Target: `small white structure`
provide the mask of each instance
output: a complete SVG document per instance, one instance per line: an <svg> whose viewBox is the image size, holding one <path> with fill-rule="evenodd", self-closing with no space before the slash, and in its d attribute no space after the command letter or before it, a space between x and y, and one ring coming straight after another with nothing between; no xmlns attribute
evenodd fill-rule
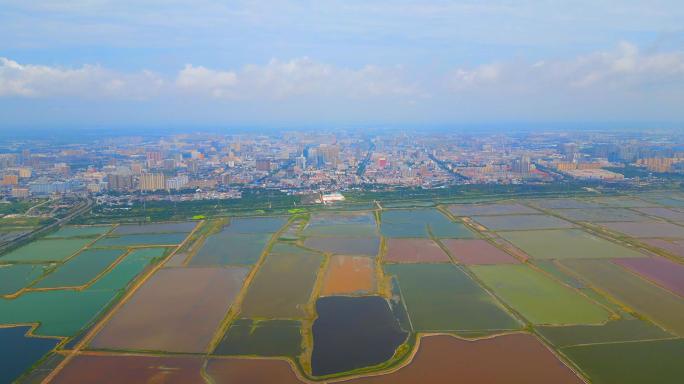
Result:
<svg viewBox="0 0 684 384"><path fill-rule="evenodd" d="M327 204L345 200L345 198L341 193L337 192L336 193L324 194L322 194L321 199L323 204Z"/></svg>

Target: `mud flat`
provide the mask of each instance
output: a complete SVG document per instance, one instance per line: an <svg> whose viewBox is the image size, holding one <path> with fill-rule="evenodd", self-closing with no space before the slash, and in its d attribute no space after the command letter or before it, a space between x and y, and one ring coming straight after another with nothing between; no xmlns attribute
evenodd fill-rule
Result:
<svg viewBox="0 0 684 384"><path fill-rule="evenodd" d="M346 295L357 294L365 294L373 292L375 287L375 272L373 259L361 256L346 256L336 255L331 257L328 266L321 295L325 296L342 294Z"/></svg>
<svg viewBox="0 0 684 384"><path fill-rule="evenodd" d="M241 316L252 318L302 318L305 314L305 305L309 300L322 260L322 256L309 252L304 251L296 253L272 253L267 256L265 261L255 276L247 290L241 309ZM297 247L284 245L280 248L288 252L297 252Z"/></svg>
<svg viewBox="0 0 684 384"><path fill-rule="evenodd" d="M444 252L440 246L431 239L400 239L394 238L388 240L388 249L383 261L395 263L449 263L451 258Z"/></svg>
<svg viewBox="0 0 684 384"><path fill-rule="evenodd" d="M447 248L451 254L459 263L467 265L511 264L516 264L520 263L517 259L496 247L485 240L477 239L443 239L441 241Z"/></svg>
<svg viewBox="0 0 684 384"><path fill-rule="evenodd" d="M349 383L408 384L422 383L439 384L451 384L456 382L486 384L557 384L584 383L579 378L536 338L528 334L511 334L473 341L468 341L447 335L425 336L421 338L419 348L413 359L408 365L388 374L361 378L349 381Z"/></svg>
<svg viewBox="0 0 684 384"><path fill-rule="evenodd" d="M90 348L103 349L168 351L173 352L203 352L207 347L216 329L222 320L240 289L247 272L247 268L171 268L160 270L147 281L133 297L120 308L90 344Z"/></svg>

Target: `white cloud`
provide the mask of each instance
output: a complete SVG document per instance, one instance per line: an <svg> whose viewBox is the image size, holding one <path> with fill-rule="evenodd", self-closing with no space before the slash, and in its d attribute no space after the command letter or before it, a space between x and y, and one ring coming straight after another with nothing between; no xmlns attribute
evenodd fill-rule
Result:
<svg viewBox="0 0 684 384"><path fill-rule="evenodd" d="M121 73L104 68L98 65L84 65L79 68L64 68L39 65L22 64L6 58L0 58L0 96L39 98L70 96L82 98L125 98L142 99L172 95L214 99L237 100L278 100L308 98L361 99L387 97L410 97L418 95L417 87L405 82L402 68L386 68L369 65L358 69L341 68L304 58L282 61L274 59L263 65L250 64L237 71L210 69L203 66L188 64L171 79L166 80L156 73L145 71L134 73Z"/></svg>
<svg viewBox="0 0 684 384"><path fill-rule="evenodd" d="M84 98L115 97L124 97L138 99L153 96L164 84L163 79L151 71L143 71L133 74L123 74L108 70L98 65L84 65L79 68L72 69L40 65L22 64L6 58L0 57L0 96L14 96L35 98L63 96L74 96Z"/></svg>
<svg viewBox="0 0 684 384"><path fill-rule="evenodd" d="M410 96L416 93L415 86L404 83L402 70L395 68L383 68L369 65L358 69L342 68L314 61L306 57L284 61L274 59L263 65L248 64L237 72L215 70L187 65L178 75L176 83L179 87L192 90L215 98L238 99L257 99L276 100L309 97L356 98Z"/></svg>
<svg viewBox="0 0 684 384"><path fill-rule="evenodd" d="M448 82L453 92L463 92L468 91L477 92L518 93L581 92L608 91L647 92L664 90L673 87L681 87L684 82L684 51L653 53L639 51L639 47L623 41L613 50L593 53L566 60L549 60L532 63L516 62L486 64L472 68L457 68L448 75Z"/></svg>
<svg viewBox="0 0 684 384"><path fill-rule="evenodd" d="M188 64L179 72L175 83L178 88L196 93L205 93L218 98L230 95L234 95L233 91L237 82L237 77L235 73L231 71L217 71L208 69L202 66L195 66Z"/></svg>

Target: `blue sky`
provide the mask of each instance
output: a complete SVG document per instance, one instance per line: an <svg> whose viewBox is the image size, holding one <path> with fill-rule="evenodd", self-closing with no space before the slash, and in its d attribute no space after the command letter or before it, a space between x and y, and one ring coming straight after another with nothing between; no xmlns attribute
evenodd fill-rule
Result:
<svg viewBox="0 0 684 384"><path fill-rule="evenodd" d="M184 125L188 126L358 124L454 124L524 122L635 122L684 121L684 4L681 0L627 1L590 0L556 1L413 1L402 0L292 1L63 0L45 1L0 0L0 128L16 126L145 126Z"/></svg>

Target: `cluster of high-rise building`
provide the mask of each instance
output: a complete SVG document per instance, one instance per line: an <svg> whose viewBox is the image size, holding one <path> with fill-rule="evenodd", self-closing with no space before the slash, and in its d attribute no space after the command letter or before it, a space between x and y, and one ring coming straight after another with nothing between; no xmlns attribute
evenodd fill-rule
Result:
<svg viewBox="0 0 684 384"><path fill-rule="evenodd" d="M5 199L55 194L70 194L170 196L224 193L228 196L240 196L239 190L258 188L276 189L292 194L329 193L361 188L378 189L400 187L434 188L457 184L516 183L550 183L561 178L625 182L620 169L642 169L654 175L684 172L684 140L679 132L634 133L630 132L538 132L509 134L501 133L424 132L402 133L394 131L341 131L332 133L293 132L229 135L192 133L181 135L138 137L99 137L95 140L58 145L45 140L29 140L7 141L0 145L0 191Z"/></svg>

